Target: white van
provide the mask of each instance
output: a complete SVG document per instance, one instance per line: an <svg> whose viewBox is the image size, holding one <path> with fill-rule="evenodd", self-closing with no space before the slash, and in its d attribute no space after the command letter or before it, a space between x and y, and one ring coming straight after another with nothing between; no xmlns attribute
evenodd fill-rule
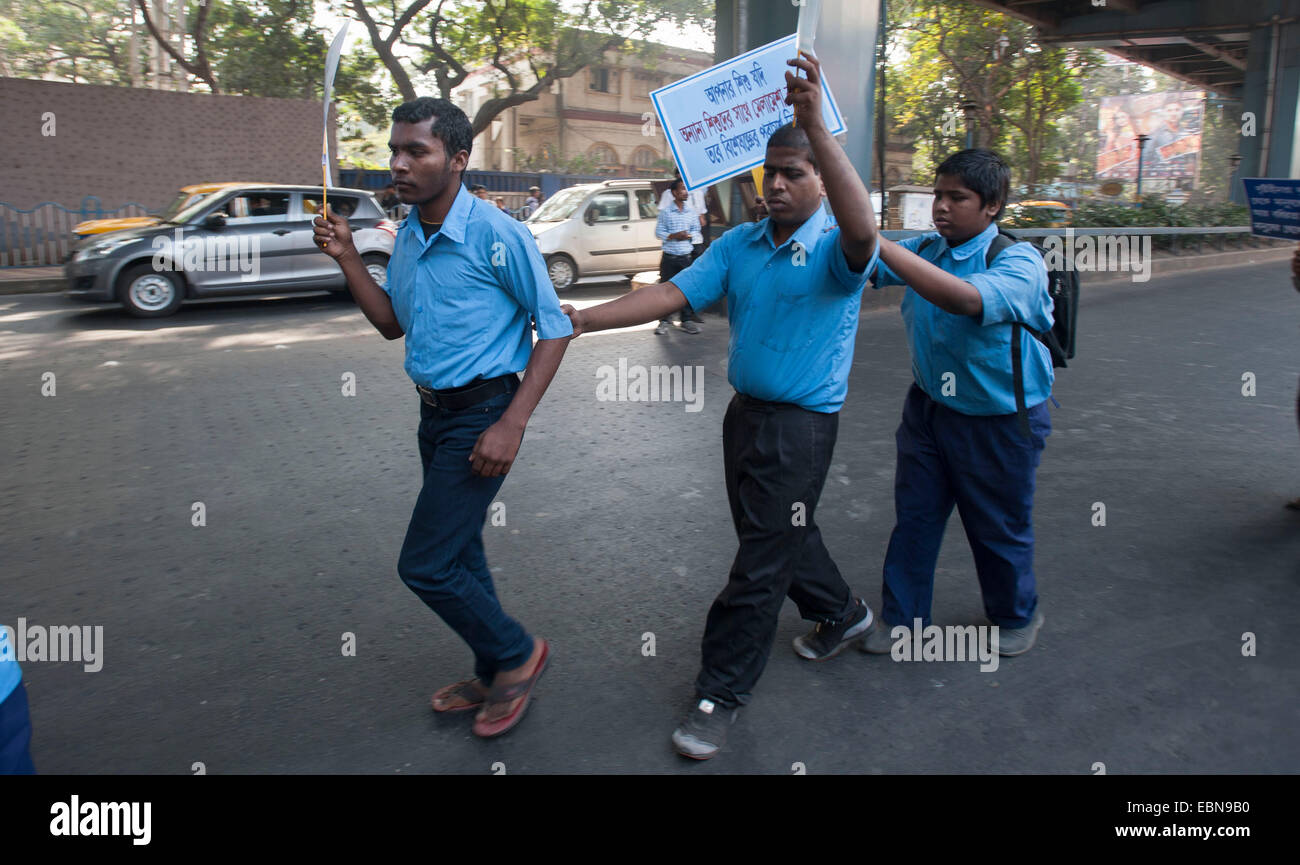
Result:
<svg viewBox="0 0 1300 865"><path fill-rule="evenodd" d="M642 271L658 269L663 244L655 235L658 214L657 199L650 180L611 180L599 183L578 185L560 190L542 204L524 223L537 240L554 286L557 290L568 288L580 277L604 275L633 275Z"/></svg>

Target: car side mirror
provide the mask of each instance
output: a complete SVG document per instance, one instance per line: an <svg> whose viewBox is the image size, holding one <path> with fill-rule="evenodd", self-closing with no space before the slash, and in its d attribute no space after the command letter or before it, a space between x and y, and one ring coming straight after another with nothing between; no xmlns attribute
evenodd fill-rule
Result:
<svg viewBox="0 0 1300 865"><path fill-rule="evenodd" d="M594 225L596 220L595 208L589 208L585 211L584 218L585 223L589 225Z"/></svg>
<svg viewBox="0 0 1300 865"><path fill-rule="evenodd" d="M226 224L226 218L224 214L220 213L214 213L208 215L202 222L203 227L211 229L217 229L224 228Z"/></svg>

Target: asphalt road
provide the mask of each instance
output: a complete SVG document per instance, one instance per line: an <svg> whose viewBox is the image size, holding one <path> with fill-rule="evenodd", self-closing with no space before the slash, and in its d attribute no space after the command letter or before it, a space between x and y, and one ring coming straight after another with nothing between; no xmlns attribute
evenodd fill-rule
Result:
<svg viewBox="0 0 1300 865"><path fill-rule="evenodd" d="M1300 300L1282 263L1085 289L1078 360L1058 374L1054 426L1037 480L1037 568L1046 624L1033 651L984 673L974 663L903 663L852 651L821 665L796 658L789 642L807 627L787 603L770 665L721 757L702 765L677 758L667 738L690 700L704 618L735 550L722 479L721 424L728 398L725 320L709 315L702 334L655 337L648 327L578 339L533 420L502 496L506 525L486 528L489 559L508 609L553 644L554 659L523 725L499 741L476 740L467 717L435 718L428 695L470 671L469 651L396 577L396 557L419 483L416 393L402 371L403 343L381 339L351 304L317 296L193 306L160 323L69 305L56 294L0 298L3 485L0 489L0 624L103 626L102 670L55 662L27 662L37 768L48 773L256 773L491 773L677 773L864 773L1095 773L1219 773L1300 771L1300 651L1300 515L1281 506L1300 493L1300 445L1295 418ZM881 561L892 524L893 435L911 372L897 311L864 314L833 467L817 515L845 577L878 609ZM598 401L599 367L627 363L702 366L702 411L676 403ZM934 614L939 625L984 621L970 553L955 515L939 563ZM582 285L568 299L592 303L622 289ZM193 502L203 502L207 525L192 525ZM344 633L356 635L356 657L343 656ZM55 373L55 396L40 393L45 372ZM344 374L355 373L356 396L341 394ZM1106 505L1106 525L1094 526L1095 502ZM1256 655L1243 656L1245 633L1254 634Z"/></svg>

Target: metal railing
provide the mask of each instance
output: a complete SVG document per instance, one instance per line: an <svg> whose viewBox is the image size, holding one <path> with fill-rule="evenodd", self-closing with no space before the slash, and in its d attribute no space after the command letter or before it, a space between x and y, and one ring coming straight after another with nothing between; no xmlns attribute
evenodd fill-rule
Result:
<svg viewBox="0 0 1300 865"><path fill-rule="evenodd" d="M136 203L129 203L110 210L101 207L97 198L89 195L78 209L69 208L54 202L44 202L26 210L0 201L0 267L35 267L61 264L67 257L78 238L72 232L73 227L84 220L156 215L157 211L152 211Z"/></svg>
<svg viewBox="0 0 1300 865"><path fill-rule="evenodd" d="M1090 237L1145 236L1170 238L1169 251L1176 255L1184 245L1182 239L1195 239L1196 251L1201 252L1207 238L1216 238L1219 251L1225 250L1228 240L1234 240L1238 249L1244 248L1248 240L1252 248L1269 247L1291 243L1287 241L1252 236L1250 226L1185 226L1177 227L1163 226L1141 227L1121 227L1006 228L1009 232L1022 239L1039 241L1048 237ZM889 240L899 240L932 232L925 230L906 229L902 230L885 230L880 233Z"/></svg>

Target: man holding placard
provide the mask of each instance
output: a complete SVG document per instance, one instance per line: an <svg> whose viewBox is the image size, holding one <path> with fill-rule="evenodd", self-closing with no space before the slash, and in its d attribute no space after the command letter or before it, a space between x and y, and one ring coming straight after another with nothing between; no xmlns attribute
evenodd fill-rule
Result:
<svg viewBox="0 0 1300 865"><path fill-rule="evenodd" d="M724 419L724 461L728 495L739 545L726 586L710 608L702 644L702 662L691 710L671 738L679 753L697 759L711 758L721 748L739 706L746 703L767 662L784 598L791 597L816 628L795 640L795 652L808 660L826 660L875 628L870 608L852 593L826 549L813 516L831 462L839 411L846 395L863 288L878 256L877 233L868 192L823 119L821 72L817 60L809 56L787 62L806 73L806 79L786 71L787 103L793 107L796 124L779 127L766 141L763 190L770 218L737 226L716 240L694 264L667 281L582 311L565 306L577 334L656 321L687 304L702 310L726 295L730 327L728 379L736 391ZM826 190L839 224L833 224L820 204Z"/></svg>

